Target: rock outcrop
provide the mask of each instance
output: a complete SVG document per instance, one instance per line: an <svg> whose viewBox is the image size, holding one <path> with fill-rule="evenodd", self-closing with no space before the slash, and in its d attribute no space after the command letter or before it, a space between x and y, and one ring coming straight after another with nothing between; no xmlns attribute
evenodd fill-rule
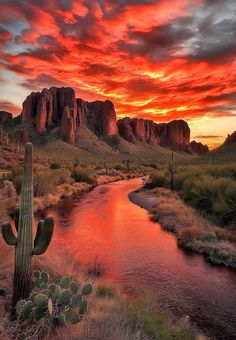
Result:
<svg viewBox="0 0 236 340"><path fill-rule="evenodd" d="M118 120L117 124L118 126L119 133L123 138L132 143L135 143L135 140L139 140L139 141L148 143L154 145L159 144L160 140L158 135L156 133L156 128L157 124L150 120L140 119L137 118L131 119L127 117L126 118Z"/></svg>
<svg viewBox="0 0 236 340"><path fill-rule="evenodd" d="M136 118L132 119L129 118L119 119L117 123L120 135L125 139L130 142L135 143L135 140L146 142L153 145L159 144L165 146L167 146L178 149L182 149L188 151L190 139L190 129L188 125L185 121L181 120L175 120L168 123L164 123L158 124L150 120L140 119Z"/></svg>
<svg viewBox="0 0 236 340"><path fill-rule="evenodd" d="M230 143L235 143L236 141L236 131L231 134L228 134L228 135L223 144L223 145L232 144Z"/></svg>
<svg viewBox="0 0 236 340"><path fill-rule="evenodd" d="M39 134L44 134L53 130L53 132L58 130L59 135L68 143L75 143L76 129L79 127L85 126L99 137L115 136L119 135L129 142L134 143L138 141L155 145L159 144L164 147L168 147L172 149L195 153L204 153L208 151L208 147L194 141L190 142L190 129L187 123L183 120L174 120L168 123L156 123L150 120L138 118L124 118L117 121L115 109L113 104L110 100L103 101L97 100L92 102L88 102L80 98L76 98L74 89L67 87L60 88L52 87L49 89L44 89L40 92L32 92L24 101L21 115L13 119L11 114L4 111L0 111L0 125L7 124L8 127L16 127L23 123L22 132L17 132L22 143L24 143L30 139L27 130L27 122L32 122ZM236 137L228 136L229 140Z"/></svg>
<svg viewBox="0 0 236 340"><path fill-rule="evenodd" d="M205 153L209 152L209 149L207 145L203 145L201 142L191 141L190 146L192 154L193 153L201 154L205 154Z"/></svg>
<svg viewBox="0 0 236 340"><path fill-rule="evenodd" d="M9 121L12 119L12 113L5 111L0 111L0 125L4 125L3 126Z"/></svg>
<svg viewBox="0 0 236 340"><path fill-rule="evenodd" d="M60 134L66 142L71 143L73 144L75 141L75 129L74 124L73 109L72 109L67 106L65 106L63 111L62 116L59 132L60 132Z"/></svg>
<svg viewBox="0 0 236 340"><path fill-rule="evenodd" d="M60 126L60 133L65 139L69 138L70 142L75 138L71 135L75 134L76 127L81 126L86 126L98 136L108 136L117 134L116 115L113 103L109 100L103 101L86 102L80 98L76 99L74 90L71 88L57 88L53 87L49 89L43 89L42 92L32 92L26 99L23 104L22 114L22 123L33 120L38 133L42 134L56 126ZM68 126L70 126L70 137L68 137ZM65 128L67 132L64 131L62 125L66 124ZM70 117L66 114L70 111ZM72 133L71 129L74 129L73 134Z"/></svg>
<svg viewBox="0 0 236 340"><path fill-rule="evenodd" d="M118 134L116 113L112 102L108 100L104 101L105 102L101 101L97 100L97 101L90 102L86 102L86 108L87 108L85 116L86 116L86 126L93 132L98 136L110 136Z"/></svg>

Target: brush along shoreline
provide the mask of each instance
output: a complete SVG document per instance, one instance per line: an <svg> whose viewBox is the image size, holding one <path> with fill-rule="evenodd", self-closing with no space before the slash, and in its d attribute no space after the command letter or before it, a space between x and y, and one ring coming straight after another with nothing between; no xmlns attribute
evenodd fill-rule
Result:
<svg viewBox="0 0 236 340"><path fill-rule="evenodd" d="M130 201L135 204L148 211L151 215L151 220L159 223L164 230L173 232L177 239L178 246L191 251L203 254L210 263L215 264L224 265L233 269L236 269L236 244L235 240L231 240L231 233L224 229L214 225L209 221L201 216L192 208L188 206L183 202L178 193L165 188L145 189L143 187L130 193L129 196Z"/></svg>

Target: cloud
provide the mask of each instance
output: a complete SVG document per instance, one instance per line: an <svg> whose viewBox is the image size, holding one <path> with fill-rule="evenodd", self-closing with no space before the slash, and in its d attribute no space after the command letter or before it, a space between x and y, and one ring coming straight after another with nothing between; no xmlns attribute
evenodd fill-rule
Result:
<svg viewBox="0 0 236 340"><path fill-rule="evenodd" d="M89 100L96 99L109 99L115 102L118 116L127 115L153 119L157 121L166 121L177 118L182 118L190 120L202 118L235 117L236 107L236 44L236 6L233 0L220 1L202 0L175 0L175 7L170 0L103 0L95 1L59 0L51 1L23 0L7 1L0 1L0 72L7 70L11 76L7 81L8 89L12 83L12 97L20 107L24 97L15 96L14 86L21 86L23 90L38 91L44 87L59 86L70 86L75 88L77 95Z"/></svg>
<svg viewBox="0 0 236 340"><path fill-rule="evenodd" d="M21 111L21 106L19 106L13 103L8 101L0 100L0 111L5 111L10 112L14 114L19 114Z"/></svg>

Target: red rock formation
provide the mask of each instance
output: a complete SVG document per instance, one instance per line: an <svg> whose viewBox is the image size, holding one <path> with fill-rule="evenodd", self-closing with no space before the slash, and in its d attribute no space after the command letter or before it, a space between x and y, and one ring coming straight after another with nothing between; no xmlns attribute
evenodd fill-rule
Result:
<svg viewBox="0 0 236 340"><path fill-rule="evenodd" d="M36 129L38 133L46 133L47 129L60 122L65 106L69 107L74 110L72 116L74 124L76 124L77 108L74 89L70 88L56 88L55 87L48 89L43 89L41 93L37 92L38 93L32 92L26 99L23 104L22 117L22 124L32 119L34 119L36 125Z"/></svg>
<svg viewBox="0 0 236 340"><path fill-rule="evenodd" d="M43 89L41 93L37 92L38 93L33 92L30 96L27 97L23 104L22 117L22 124L32 119L35 123L37 132L41 134L47 132L48 129L60 125L60 132L63 118L63 114L65 107L70 108L70 117L74 122L69 124L74 127L74 133L77 126L86 126L98 136L109 136L117 134L116 115L113 103L108 100L104 102L103 101L87 102L79 98L75 99L75 91L71 88L57 88L53 87L49 89ZM71 135L69 139L73 139ZM62 133L65 139L65 134ZM66 130L68 127L66 124Z"/></svg>
<svg viewBox="0 0 236 340"><path fill-rule="evenodd" d="M116 114L113 103L111 101L107 100L103 102L104 101L97 101L99 100L92 102L87 102L86 123L87 127L98 136L109 136L116 135L118 132L117 125Z"/></svg>
<svg viewBox="0 0 236 340"><path fill-rule="evenodd" d="M60 134L66 142L70 143L74 143L75 141L75 133L74 120L73 116L74 110L70 108L67 106L65 106L63 111L62 116L59 132Z"/></svg>
<svg viewBox="0 0 236 340"><path fill-rule="evenodd" d="M175 120L168 123L165 123L157 124L156 131L157 135L161 136L160 137L160 144L164 146L170 146L168 147L179 149L177 148L184 149L188 149L189 144L190 140L190 129L187 123L183 120Z"/></svg>
<svg viewBox="0 0 236 340"><path fill-rule="evenodd" d="M150 144L155 145L159 143L160 142L159 138L160 137L156 135L156 125L153 121L149 120L139 119L135 118L133 119L127 118L123 118L125 119L121 119L117 122L119 133L122 137L132 143L135 143L135 139L136 139L142 142L146 142Z"/></svg>
<svg viewBox="0 0 236 340"><path fill-rule="evenodd" d="M135 143L135 137L132 128L131 123L131 119L127 117L117 121L118 130L121 137L122 137L126 140L132 143Z"/></svg>
<svg viewBox="0 0 236 340"><path fill-rule="evenodd" d="M209 149L207 145L203 145L201 142L191 141L190 145L190 149L192 153L203 154L204 154L210 151L209 150Z"/></svg>
<svg viewBox="0 0 236 340"><path fill-rule="evenodd" d="M0 111L0 125L5 125L8 121L12 119L12 113L5 111Z"/></svg>

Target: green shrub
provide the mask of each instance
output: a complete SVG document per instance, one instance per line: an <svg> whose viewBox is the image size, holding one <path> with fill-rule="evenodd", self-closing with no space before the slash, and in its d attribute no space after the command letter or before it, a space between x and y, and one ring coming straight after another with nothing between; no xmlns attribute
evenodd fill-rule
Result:
<svg viewBox="0 0 236 340"><path fill-rule="evenodd" d="M105 284L101 284L97 286L96 292L96 296L100 298L113 298L117 295L117 291L116 291L115 287L106 285Z"/></svg>
<svg viewBox="0 0 236 340"><path fill-rule="evenodd" d="M119 163L117 163L113 165L112 168L118 171L127 170L127 166L125 164Z"/></svg>
<svg viewBox="0 0 236 340"><path fill-rule="evenodd" d="M158 339L167 340L173 339L186 340L195 340L195 335L190 326L188 322L178 324L174 325L171 321L169 314L162 312L157 308L155 300L153 297L154 296L143 294L129 304L128 309L129 316L135 320L142 320L143 324L144 331L151 339L160 340Z"/></svg>
<svg viewBox="0 0 236 340"><path fill-rule="evenodd" d="M148 184L149 187L153 188L160 187L164 187L168 186L168 178L167 174L163 171L157 171L159 172L155 172L151 173L150 178L150 182Z"/></svg>
<svg viewBox="0 0 236 340"><path fill-rule="evenodd" d="M87 173L89 172L85 170L80 168L76 168L76 169L72 171L71 176L77 182L84 182L90 184L95 184L96 182L96 181L95 177L94 177Z"/></svg>
<svg viewBox="0 0 236 340"><path fill-rule="evenodd" d="M69 178L69 171L65 169L59 168L61 169L43 169L35 170L34 175L34 194L36 197L40 197L45 195L54 191L56 186L62 184L66 183Z"/></svg>
<svg viewBox="0 0 236 340"><path fill-rule="evenodd" d="M50 166L51 169L60 169L61 168L60 164L56 163L52 163Z"/></svg>

